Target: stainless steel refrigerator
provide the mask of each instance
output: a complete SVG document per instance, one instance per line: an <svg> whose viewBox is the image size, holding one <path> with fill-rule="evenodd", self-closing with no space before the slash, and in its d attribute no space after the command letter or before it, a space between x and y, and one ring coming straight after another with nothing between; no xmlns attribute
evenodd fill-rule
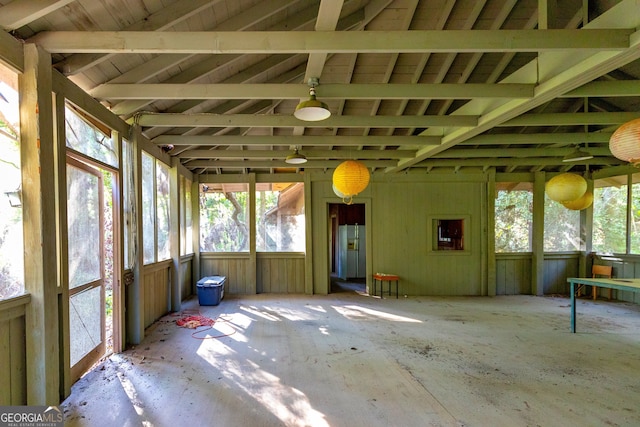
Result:
<svg viewBox="0 0 640 427"><path fill-rule="evenodd" d="M343 279L362 278L366 277L365 226L364 225L342 225L338 227L338 276Z"/></svg>

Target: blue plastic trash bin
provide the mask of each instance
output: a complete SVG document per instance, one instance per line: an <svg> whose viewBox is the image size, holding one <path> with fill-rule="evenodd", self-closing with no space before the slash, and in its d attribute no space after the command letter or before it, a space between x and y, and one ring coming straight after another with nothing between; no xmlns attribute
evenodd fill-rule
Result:
<svg viewBox="0 0 640 427"><path fill-rule="evenodd" d="M197 291L199 303L202 306L213 306L218 305L224 296L224 285L226 280L226 276L208 276L201 279L197 282Z"/></svg>

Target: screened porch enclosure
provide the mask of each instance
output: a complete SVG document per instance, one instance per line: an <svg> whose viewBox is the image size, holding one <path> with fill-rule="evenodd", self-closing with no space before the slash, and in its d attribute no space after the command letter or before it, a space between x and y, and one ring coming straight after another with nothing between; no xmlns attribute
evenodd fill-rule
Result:
<svg viewBox="0 0 640 427"><path fill-rule="evenodd" d="M469 0L440 2L355 0L349 1L250 0L121 2L53 1L33 10L18 0L0 0L0 173L3 196L0 205L0 365L10 367L0 372L0 405L56 405L70 393L72 385L96 360L142 343L158 320L194 302L197 280L210 275L226 276L226 295L309 300L329 294L336 267L334 209L350 202L361 207L364 225L356 245L365 255L356 277L364 282L363 298L371 299L375 273L399 275L399 295L409 298L466 297L483 301L489 297L552 296L564 299L570 294L566 278L590 276L592 265L612 266L615 279L640 278L640 171L631 162L612 155L609 142L615 130L638 117L640 67L638 0L549 2L543 1L474 2ZM545 185L565 172L583 178L594 202L576 211L550 198ZM349 198L336 189L332 173L348 160L360 163L370 178L365 188ZM303 121L293 115L299 103L307 100L312 89L332 114L324 121ZM640 303L639 294L617 290L611 302ZM577 147L589 152L588 160L564 161ZM608 291L600 289L595 304L610 304ZM287 163L293 153L304 156L306 163Z"/></svg>

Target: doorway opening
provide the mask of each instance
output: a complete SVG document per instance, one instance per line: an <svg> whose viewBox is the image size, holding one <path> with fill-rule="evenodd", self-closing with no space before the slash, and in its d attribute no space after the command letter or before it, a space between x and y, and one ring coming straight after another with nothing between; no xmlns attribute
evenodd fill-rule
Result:
<svg viewBox="0 0 640 427"><path fill-rule="evenodd" d="M351 205L332 203L328 205L331 230L330 234L329 257L330 261L331 293L345 292L366 294L366 235L365 204L355 204Z"/></svg>
<svg viewBox="0 0 640 427"><path fill-rule="evenodd" d="M117 250L117 212L114 195L117 188L117 176L115 172L103 169L89 161L77 159L69 156L67 160L67 201L69 280L69 346L71 382L75 382L96 363L113 352L114 346L114 313L118 308L118 288L115 274L118 265ZM115 336L119 335L116 327Z"/></svg>

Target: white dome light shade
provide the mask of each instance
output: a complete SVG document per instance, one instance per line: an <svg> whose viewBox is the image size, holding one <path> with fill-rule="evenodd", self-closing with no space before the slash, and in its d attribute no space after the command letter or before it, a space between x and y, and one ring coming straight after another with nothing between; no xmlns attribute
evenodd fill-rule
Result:
<svg viewBox="0 0 640 427"><path fill-rule="evenodd" d="M294 115L297 118L304 121L319 121L324 120L331 116L331 113L328 108L327 104L316 99L315 90L312 86L310 89L310 99L299 103L296 108Z"/></svg>

